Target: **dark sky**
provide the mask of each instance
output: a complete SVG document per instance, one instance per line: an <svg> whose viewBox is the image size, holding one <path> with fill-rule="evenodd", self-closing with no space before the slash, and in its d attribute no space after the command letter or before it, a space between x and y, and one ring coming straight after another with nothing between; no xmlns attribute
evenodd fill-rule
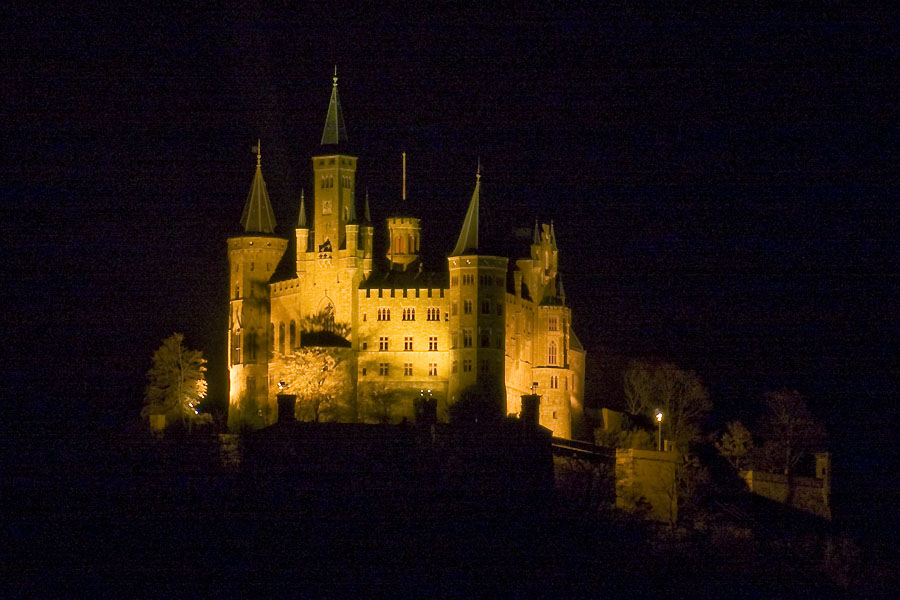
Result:
<svg viewBox="0 0 900 600"><path fill-rule="evenodd" d="M835 430L887 426L898 415L898 226L897 22L892 11L850 12L837 3L770 4L717 2L674 11L654 3L620 2L601 7L568 3L522 11L494 6L418 15L410 11L360 12L331 3L317 10L271 9L246 1L226 10L210 7L169 12L117 7L39 7L4 9L1 109L4 276L5 365L11 393L42 397L34 412L59 411L74 418L92 418L112 406L137 408L151 354L165 336L179 330L209 357L214 390L221 391L226 314L226 236L235 233L255 165L249 148L261 137L264 174L283 234L295 221L301 187L309 188L309 157L317 151L335 63L339 68L341 97L351 142L360 159L359 187L368 189L379 236L383 217L400 207L400 151L408 152L409 211L422 218L428 266L442 268L464 214L479 156L484 165L483 225L521 254L528 250L514 235L538 218L556 221L563 272L577 331L591 356L656 356L699 371L724 416L752 411L762 391L786 385L804 391Z"/></svg>

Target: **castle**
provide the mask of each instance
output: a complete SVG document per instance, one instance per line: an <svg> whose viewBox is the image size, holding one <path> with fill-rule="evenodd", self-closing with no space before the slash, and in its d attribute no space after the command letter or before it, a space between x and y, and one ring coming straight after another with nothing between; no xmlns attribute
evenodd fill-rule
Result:
<svg viewBox="0 0 900 600"><path fill-rule="evenodd" d="M296 254L288 253L289 241L274 234L275 220L262 173L259 149L256 170L240 221L244 233L228 239L230 313L227 332L230 381L228 427L262 427L277 420L277 392L285 385L303 401L302 386L324 399L336 401L339 394L351 410L331 416L343 420L373 420L372 403L380 405L380 420L394 422L414 416L413 400L426 395L436 403L437 419L446 420L449 408L474 386L505 398L504 414L520 412L523 394L541 395L539 422L560 437L570 437L583 403L585 352L571 326L571 314L557 269L558 253L553 224L536 226L529 254L510 267L508 258L479 252L480 171L445 272L426 272L419 259L420 221L409 214L387 219L388 244L386 271L376 271L368 197L361 212L356 209L356 158L345 151L347 138L335 74L319 154L312 157L313 183L312 215L310 219L302 192L295 234ZM298 369L297 356L312 346L318 350L313 368ZM343 381L343 387L326 387L327 379Z"/></svg>

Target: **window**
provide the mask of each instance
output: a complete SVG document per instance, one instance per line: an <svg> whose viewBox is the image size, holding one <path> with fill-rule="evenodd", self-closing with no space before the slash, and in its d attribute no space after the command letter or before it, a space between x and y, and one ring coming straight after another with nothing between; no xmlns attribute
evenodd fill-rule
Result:
<svg viewBox="0 0 900 600"><path fill-rule="evenodd" d="M383 363L379 363L379 375L382 376L388 376L389 372L389 363L385 362L381 362Z"/></svg>
<svg viewBox="0 0 900 600"><path fill-rule="evenodd" d="M368 342L364 341L362 343L362 348L363 350L367 350L367 343Z"/></svg>
<svg viewBox="0 0 900 600"><path fill-rule="evenodd" d="M557 346L555 341L550 341L548 347L548 365L557 365Z"/></svg>
<svg viewBox="0 0 900 600"><path fill-rule="evenodd" d="M361 373L364 377L367 373L367 371L366 367L362 367Z"/></svg>
<svg viewBox="0 0 900 600"><path fill-rule="evenodd" d="M491 314L491 303L489 299L483 299L481 303L481 313L487 315Z"/></svg>
<svg viewBox="0 0 900 600"><path fill-rule="evenodd" d="M256 333L252 328L246 335L245 345L246 351L247 362L251 363L255 363L257 354L256 349L257 342L256 337Z"/></svg>
<svg viewBox="0 0 900 600"><path fill-rule="evenodd" d="M412 351L413 349L413 337L411 336L405 336L404 339L404 351Z"/></svg>
<svg viewBox="0 0 900 600"><path fill-rule="evenodd" d="M291 320L289 328L289 347L292 352L297 346L296 341L296 324L294 320Z"/></svg>
<svg viewBox="0 0 900 600"><path fill-rule="evenodd" d="M480 328L480 347L486 348L490 347L491 328Z"/></svg>
<svg viewBox="0 0 900 600"><path fill-rule="evenodd" d="M390 308L378 308L377 311L377 321L390 321Z"/></svg>
<svg viewBox="0 0 900 600"><path fill-rule="evenodd" d="M548 331L558 331L558 318L555 316L550 316L548 319Z"/></svg>
<svg viewBox="0 0 900 600"><path fill-rule="evenodd" d="M453 300L451 307L451 312L454 317L458 314L458 305L457 301Z"/></svg>
<svg viewBox="0 0 900 600"><path fill-rule="evenodd" d="M473 339L473 333L471 328L465 328L462 330L463 338L463 347L468 348L472 347Z"/></svg>
<svg viewBox="0 0 900 600"><path fill-rule="evenodd" d="M559 387L559 379L558 375L551 375L550 380L550 389L558 389Z"/></svg>
<svg viewBox="0 0 900 600"><path fill-rule="evenodd" d="M451 372L453 373L457 373L458 371L458 362L457 360L453 360L451 364Z"/></svg>
<svg viewBox="0 0 900 600"><path fill-rule="evenodd" d="M451 287L454 287L458 285L458 276L452 276L451 279Z"/></svg>
<svg viewBox="0 0 900 600"><path fill-rule="evenodd" d="M437 351L438 349L438 340L437 336L429 336L428 341L428 350L431 351Z"/></svg>
<svg viewBox="0 0 900 600"><path fill-rule="evenodd" d="M380 336L379 339L379 351L387 351L389 348L388 336Z"/></svg>
<svg viewBox="0 0 900 600"><path fill-rule="evenodd" d="M503 307L502 303L497 303L496 306L496 312L497 316L502 316L503 312Z"/></svg>
<svg viewBox="0 0 900 600"><path fill-rule="evenodd" d="M428 375L434 377L438 375L438 370L437 363L429 363L428 368Z"/></svg>
<svg viewBox="0 0 900 600"><path fill-rule="evenodd" d="M403 308L402 313L402 321L415 321L415 308L409 307L411 308Z"/></svg>
<svg viewBox="0 0 900 600"><path fill-rule="evenodd" d="M465 285L473 285L474 283L474 274L463 274L462 277L462 284Z"/></svg>
<svg viewBox="0 0 900 600"><path fill-rule="evenodd" d="M440 321L440 312L439 308L435 307L431 307L427 309L427 321Z"/></svg>
<svg viewBox="0 0 900 600"><path fill-rule="evenodd" d="M463 372L471 372L472 370L472 360L470 359L464 359L463 362Z"/></svg>
<svg viewBox="0 0 900 600"><path fill-rule="evenodd" d="M235 299L240 299L240 286L239 284L235 286Z"/></svg>
<svg viewBox="0 0 900 600"><path fill-rule="evenodd" d="M404 377L405 376L412 376L413 372L413 364L408 362L404 363L403 370Z"/></svg>
<svg viewBox="0 0 900 600"><path fill-rule="evenodd" d="M463 313L466 314L471 314L473 310L473 304L472 300L464 300L463 303Z"/></svg>
<svg viewBox="0 0 900 600"><path fill-rule="evenodd" d="M285 327L284 323L280 323L279 328L279 337L278 342L279 352L284 355L285 351Z"/></svg>
<svg viewBox="0 0 900 600"><path fill-rule="evenodd" d="M364 323L367 319L367 315L368 314L364 313L362 315L362 320ZM367 291L368 293L368 290Z"/></svg>
<svg viewBox="0 0 900 600"><path fill-rule="evenodd" d="M240 330L236 330L232 332L232 350L231 354L232 364L241 364L241 334Z"/></svg>

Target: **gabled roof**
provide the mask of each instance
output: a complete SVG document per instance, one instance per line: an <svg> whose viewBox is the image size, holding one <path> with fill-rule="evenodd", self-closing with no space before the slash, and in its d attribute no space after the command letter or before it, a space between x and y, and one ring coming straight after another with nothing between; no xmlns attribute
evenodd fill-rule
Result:
<svg viewBox="0 0 900 600"><path fill-rule="evenodd" d="M347 135L343 116L339 99L337 82L338 80L336 66L333 78L333 86L321 142L322 145L336 145L342 142L347 143Z"/></svg>
<svg viewBox="0 0 900 600"><path fill-rule="evenodd" d="M261 170L261 152L257 145L257 167L240 221L245 233L273 233L276 223Z"/></svg>
<svg viewBox="0 0 900 600"><path fill-rule="evenodd" d="M478 249L478 222L480 191L480 182L481 176L480 165L476 177L476 184L460 233L456 246L450 256L459 256L468 253L477 253Z"/></svg>

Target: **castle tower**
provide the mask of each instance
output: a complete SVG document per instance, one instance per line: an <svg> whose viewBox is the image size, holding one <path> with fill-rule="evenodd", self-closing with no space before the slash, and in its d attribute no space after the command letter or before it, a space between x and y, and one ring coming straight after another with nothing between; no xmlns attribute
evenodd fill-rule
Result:
<svg viewBox="0 0 900 600"><path fill-rule="evenodd" d="M274 235L275 220L261 169L261 151L257 145L257 166L241 219L243 234L228 239L230 306L228 329L228 359L230 379L228 422L229 428L235 429L245 424L256 427L272 422L277 408L268 404L267 375L267 351L269 343L270 304L268 282L286 249L287 241Z"/></svg>
<svg viewBox="0 0 900 600"><path fill-rule="evenodd" d="M392 270L405 271L409 265L417 261L420 244L420 222L418 218L403 216L387 218L389 246L387 250L387 256ZM401 154L403 159L402 178L402 193L401 197L403 210L406 210L406 152Z"/></svg>
<svg viewBox="0 0 900 600"><path fill-rule="evenodd" d="M314 251L321 253L330 253L346 247L346 225L351 219L351 212L354 212L356 166L357 158L346 153L347 135L338 94L337 76L335 68L332 91L321 142L322 154L312 157L314 194Z"/></svg>
<svg viewBox="0 0 900 600"><path fill-rule="evenodd" d="M447 407L438 407L445 409L460 399L461 395L471 388L489 394L502 404L497 409L502 416L506 411L505 388L505 327L504 316L507 264L507 258L482 254L479 251L478 224L481 174L479 166L474 191L455 248L448 258L450 281L449 297L450 303L449 325L451 334L450 356L451 364Z"/></svg>

